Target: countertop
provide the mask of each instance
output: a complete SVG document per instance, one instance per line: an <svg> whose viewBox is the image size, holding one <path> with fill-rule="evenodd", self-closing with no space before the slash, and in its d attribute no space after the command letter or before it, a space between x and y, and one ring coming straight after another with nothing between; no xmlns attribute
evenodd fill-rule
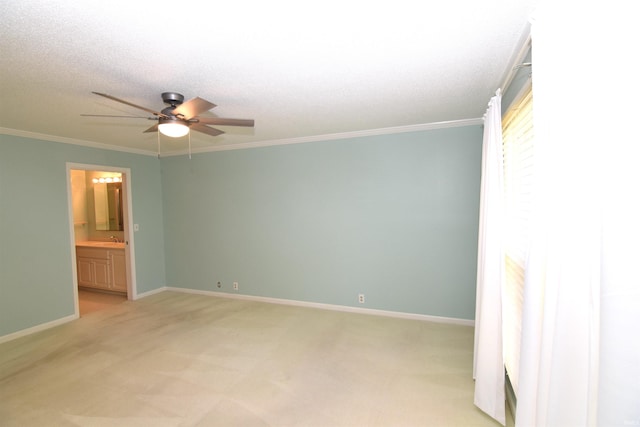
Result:
<svg viewBox="0 0 640 427"><path fill-rule="evenodd" d="M75 246L88 247L106 248L117 249L125 249L125 242L99 241L82 241L80 242L76 242Z"/></svg>

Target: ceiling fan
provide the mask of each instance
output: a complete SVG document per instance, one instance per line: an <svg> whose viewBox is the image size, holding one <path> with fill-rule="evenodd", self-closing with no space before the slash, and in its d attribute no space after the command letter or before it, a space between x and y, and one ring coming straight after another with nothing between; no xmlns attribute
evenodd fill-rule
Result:
<svg viewBox="0 0 640 427"><path fill-rule="evenodd" d="M254 127L254 120L211 117L198 117L198 115L217 106L201 98L197 97L185 102L182 94L174 92L165 92L161 95L163 102L169 106L159 112L103 93L91 92L97 95L152 113L155 117L100 115L82 114L82 116L105 117L145 118L159 122L143 132L145 133L158 131L163 134L170 137L181 137L187 134L190 129L207 134L211 136L217 136L225 132L207 125L236 126Z"/></svg>

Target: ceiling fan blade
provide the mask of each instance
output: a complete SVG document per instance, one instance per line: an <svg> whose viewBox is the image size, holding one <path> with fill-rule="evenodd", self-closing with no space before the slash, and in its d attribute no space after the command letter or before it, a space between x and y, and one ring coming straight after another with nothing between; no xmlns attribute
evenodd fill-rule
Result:
<svg viewBox="0 0 640 427"><path fill-rule="evenodd" d="M155 111L148 108L137 105L121 99L115 97L107 94L96 92L91 92L93 93L100 96L119 102L139 109L146 111L160 117L169 117L164 114L160 112Z"/></svg>
<svg viewBox="0 0 640 427"><path fill-rule="evenodd" d="M158 130L158 124L156 124L154 125L143 132L144 133L157 132Z"/></svg>
<svg viewBox="0 0 640 427"><path fill-rule="evenodd" d="M103 117L124 118L135 118L140 119L157 120L157 117L136 116L116 115L105 115L85 114L80 114L81 116L88 117Z"/></svg>
<svg viewBox="0 0 640 427"><path fill-rule="evenodd" d="M193 130L207 134L211 136L217 136L221 134L222 134L226 133L218 129L212 128L203 124L197 123L190 125L190 129Z"/></svg>
<svg viewBox="0 0 640 427"><path fill-rule="evenodd" d="M173 110L173 114L177 116L182 116L187 120L192 118L203 112L207 111L217 106L210 102L198 97L196 97L178 106Z"/></svg>
<svg viewBox="0 0 640 427"><path fill-rule="evenodd" d="M241 119L221 118L217 118L208 117L204 118L198 118L198 122L204 124L224 125L233 126L237 126L254 127L254 120L248 119Z"/></svg>

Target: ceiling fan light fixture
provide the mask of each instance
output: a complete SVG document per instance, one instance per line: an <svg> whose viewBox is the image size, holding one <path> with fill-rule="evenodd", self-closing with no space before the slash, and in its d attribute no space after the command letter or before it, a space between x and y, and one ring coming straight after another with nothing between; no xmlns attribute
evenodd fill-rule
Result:
<svg viewBox="0 0 640 427"><path fill-rule="evenodd" d="M159 122L143 132L146 133L157 132L159 144L159 133L172 138L179 138L191 133L191 129L214 137L224 133L224 131L210 127L207 125L240 126L254 127L254 120L211 117L199 118L198 115L215 107L216 105L204 99L197 97L185 102L182 94L171 92L162 93L162 99L164 103L170 105L159 112L104 93L92 92L92 93L153 114L155 117L120 116L104 115L90 115L92 116L146 118Z"/></svg>
<svg viewBox="0 0 640 427"><path fill-rule="evenodd" d="M182 123L172 120L167 120L165 121L161 119L157 129L163 134L169 137L173 137L175 138L185 136L189 131L189 127Z"/></svg>

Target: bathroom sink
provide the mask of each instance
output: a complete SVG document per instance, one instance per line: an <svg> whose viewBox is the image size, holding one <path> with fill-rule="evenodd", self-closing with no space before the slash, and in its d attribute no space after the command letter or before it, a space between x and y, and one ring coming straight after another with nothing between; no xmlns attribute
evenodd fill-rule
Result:
<svg viewBox="0 0 640 427"><path fill-rule="evenodd" d="M119 248L124 248L125 244L122 242L100 241L84 241L82 242L77 242L75 246L94 247Z"/></svg>

